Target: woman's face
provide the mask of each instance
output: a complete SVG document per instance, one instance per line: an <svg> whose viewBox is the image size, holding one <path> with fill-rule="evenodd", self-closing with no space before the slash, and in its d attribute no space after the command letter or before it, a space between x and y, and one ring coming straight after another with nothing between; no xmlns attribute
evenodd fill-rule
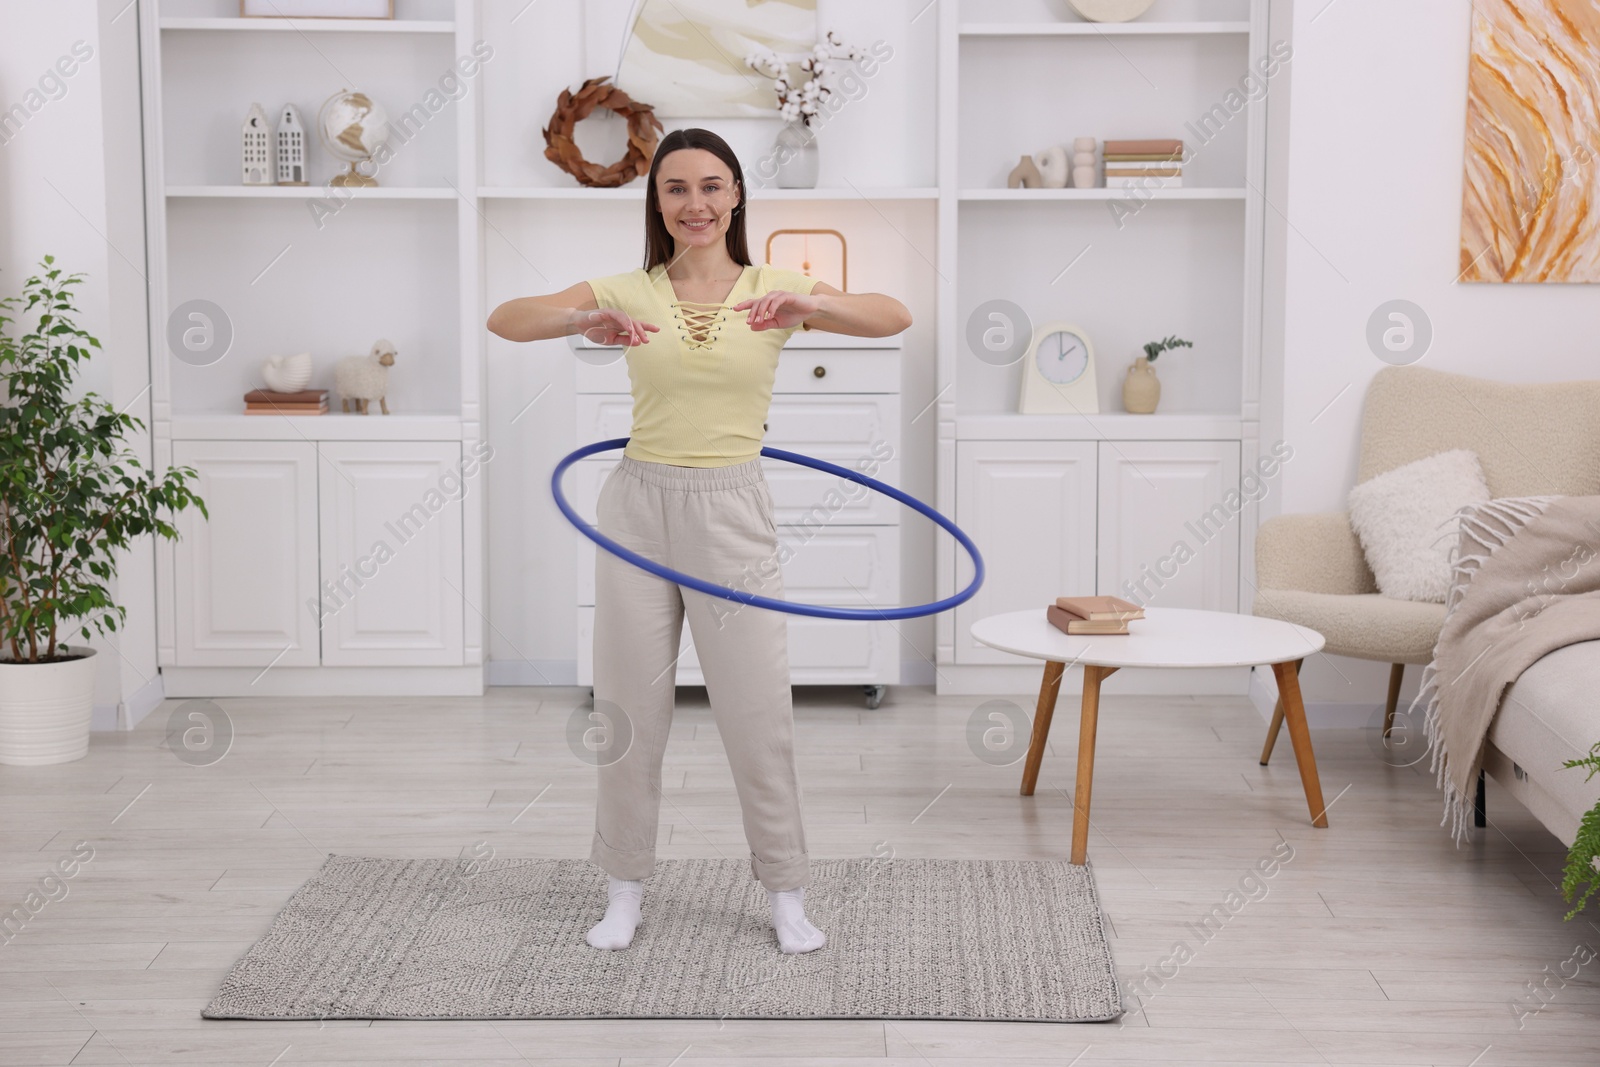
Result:
<svg viewBox="0 0 1600 1067"><path fill-rule="evenodd" d="M740 195L727 165L713 153L703 149L687 148L673 151L661 160L656 177L658 201L665 226L681 247L710 245L724 241L735 206L739 203Z"/></svg>

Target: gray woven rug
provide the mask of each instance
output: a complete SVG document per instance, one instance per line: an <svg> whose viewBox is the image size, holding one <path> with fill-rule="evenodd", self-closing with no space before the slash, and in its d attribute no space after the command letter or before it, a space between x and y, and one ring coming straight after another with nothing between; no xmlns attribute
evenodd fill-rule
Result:
<svg viewBox="0 0 1600 1067"><path fill-rule="evenodd" d="M892 859L813 860L806 912L830 939L815 952L787 956L778 949L763 888L752 879L748 860L661 860L645 883L643 921L629 950L601 951L586 945L584 932L604 914L605 873L585 860L496 859L485 863L330 856L319 871L295 892L266 935L235 965L202 1016L214 1019L288 1020L343 1019L849 1018L1056 1021L1104 1021L1121 1013L1120 997L1091 872L1064 861Z"/></svg>

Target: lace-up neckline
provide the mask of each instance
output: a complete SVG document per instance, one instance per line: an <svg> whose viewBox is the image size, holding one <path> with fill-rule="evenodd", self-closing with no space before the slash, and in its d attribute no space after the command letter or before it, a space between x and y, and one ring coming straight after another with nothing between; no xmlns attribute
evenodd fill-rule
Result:
<svg viewBox="0 0 1600 1067"><path fill-rule="evenodd" d="M665 295L679 326L679 331L686 347L696 351L710 349L726 320L731 305L740 301L734 300L752 267L745 266L728 294L729 299L721 303L689 301L679 299L663 266L658 279L665 287Z"/></svg>

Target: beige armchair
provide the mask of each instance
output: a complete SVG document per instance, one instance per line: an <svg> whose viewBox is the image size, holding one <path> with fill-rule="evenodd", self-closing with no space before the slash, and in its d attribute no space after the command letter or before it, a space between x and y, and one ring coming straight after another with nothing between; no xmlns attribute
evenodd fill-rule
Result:
<svg viewBox="0 0 1600 1067"><path fill-rule="evenodd" d="M1466 448L1478 454L1492 497L1544 494L1592 495L1600 492L1600 381L1535 384L1507 384L1411 366L1382 368L1368 386L1361 424L1357 483L1411 462L1449 449ZM1345 512L1276 516L1257 530L1254 614L1299 623L1324 634L1326 653L1391 663L1384 724L1385 737L1391 729L1405 665L1429 663L1444 617L1444 605L1391 599L1380 594ZM1267 765L1283 721L1281 700L1275 710L1259 762Z"/></svg>

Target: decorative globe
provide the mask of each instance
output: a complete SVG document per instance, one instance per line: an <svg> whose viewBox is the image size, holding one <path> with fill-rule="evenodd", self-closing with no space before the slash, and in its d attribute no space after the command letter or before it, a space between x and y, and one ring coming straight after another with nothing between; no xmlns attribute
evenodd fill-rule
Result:
<svg viewBox="0 0 1600 1067"><path fill-rule="evenodd" d="M335 176L330 183L335 186L378 186L377 178L361 173L357 164L369 161L390 136L389 120L383 107L362 92L341 90L322 103L318 116L318 127L322 142L332 156L347 163L347 170Z"/></svg>

